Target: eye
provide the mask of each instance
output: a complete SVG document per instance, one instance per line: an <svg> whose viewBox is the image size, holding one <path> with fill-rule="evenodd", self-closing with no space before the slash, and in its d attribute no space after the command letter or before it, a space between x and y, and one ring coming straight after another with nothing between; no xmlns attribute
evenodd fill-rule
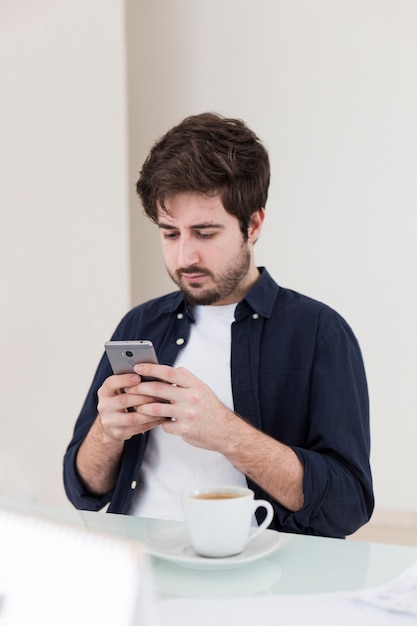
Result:
<svg viewBox="0 0 417 626"><path fill-rule="evenodd" d="M214 231L209 233L205 231L197 231L196 234L199 239L203 239L205 240L213 238L215 235Z"/></svg>
<svg viewBox="0 0 417 626"><path fill-rule="evenodd" d="M167 240L172 240L178 237L179 233L174 231L164 231L163 238Z"/></svg>

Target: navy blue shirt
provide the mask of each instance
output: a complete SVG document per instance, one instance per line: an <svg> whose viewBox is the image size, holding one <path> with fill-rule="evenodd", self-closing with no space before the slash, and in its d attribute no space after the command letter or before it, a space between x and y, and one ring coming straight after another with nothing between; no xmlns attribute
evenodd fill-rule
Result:
<svg viewBox="0 0 417 626"><path fill-rule="evenodd" d="M265 433L291 447L298 456L304 468L304 506L299 512L292 512L281 505L248 478L248 484L255 492L256 497L269 499L274 506L275 516L271 528L290 532L338 537L342 537L355 531L370 518L374 503L369 458L370 444L368 392L362 357L358 343L348 324L340 315L326 305L276 284L266 270L261 267L261 276L256 284L236 308L232 329L231 370L232 388L235 412ZM64 481L68 498L78 509L99 510L110 502L108 512L121 513L126 512L139 477L148 435L138 435L125 442L117 483L113 491L98 498L86 492L77 474L75 463L77 451L97 416L97 390L112 372L105 353L99 364L64 458ZM135 307L122 319L113 336L113 340L148 339L153 341L161 364L172 365L182 347L186 345L193 316L180 290Z"/></svg>

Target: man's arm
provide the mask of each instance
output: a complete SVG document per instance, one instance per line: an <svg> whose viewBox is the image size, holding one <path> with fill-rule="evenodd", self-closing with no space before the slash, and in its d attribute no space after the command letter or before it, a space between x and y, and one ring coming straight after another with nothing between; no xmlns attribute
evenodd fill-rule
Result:
<svg viewBox="0 0 417 626"><path fill-rule="evenodd" d="M123 450L124 441L135 435L143 433L160 424L165 419L157 417L149 418L138 418L134 412L128 412L129 408L136 407L157 399L137 393L137 384L141 381L138 375L126 374L107 378L98 392L98 415L86 437L80 447L76 459L76 466L79 477L88 493L93 495L100 496L112 490L116 483L121 455Z"/></svg>
<svg viewBox="0 0 417 626"><path fill-rule="evenodd" d="M79 449L76 459L76 466L78 474L87 492L95 495L100 496L110 491L114 488L117 478L120 459L123 448L123 441L110 438L107 436L102 424L100 415L98 415L89 432Z"/></svg>
<svg viewBox="0 0 417 626"><path fill-rule="evenodd" d="M234 415L230 421L235 423L231 430L231 438L225 443L222 453L239 469L248 477L284 507L294 512L301 510L304 502L303 487L303 477L304 473L303 466L295 452L289 447L258 430L250 424Z"/></svg>

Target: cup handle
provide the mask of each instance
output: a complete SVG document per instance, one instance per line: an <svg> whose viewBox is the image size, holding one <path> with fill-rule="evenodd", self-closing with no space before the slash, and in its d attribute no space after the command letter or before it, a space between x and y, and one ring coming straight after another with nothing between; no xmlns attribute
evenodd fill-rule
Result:
<svg viewBox="0 0 417 626"><path fill-rule="evenodd" d="M274 510L272 504L268 501L261 499L254 500L254 514L258 508L265 508L267 513L265 518L261 524L257 528L254 532L250 534L248 541L252 541L254 539L264 530L270 525L274 516Z"/></svg>

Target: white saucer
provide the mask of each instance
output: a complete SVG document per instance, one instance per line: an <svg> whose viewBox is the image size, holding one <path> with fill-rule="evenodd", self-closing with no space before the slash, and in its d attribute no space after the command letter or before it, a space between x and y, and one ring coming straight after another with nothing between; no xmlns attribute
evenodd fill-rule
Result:
<svg viewBox="0 0 417 626"><path fill-rule="evenodd" d="M145 540L144 545L147 552L162 559L172 561L181 566L194 569L207 570L216 570L229 569L241 566L262 558L276 550L280 542L279 532L267 529L254 539L248 543L243 552L238 555L224 558L213 558L200 556L193 549L185 526L181 526L156 533Z"/></svg>

